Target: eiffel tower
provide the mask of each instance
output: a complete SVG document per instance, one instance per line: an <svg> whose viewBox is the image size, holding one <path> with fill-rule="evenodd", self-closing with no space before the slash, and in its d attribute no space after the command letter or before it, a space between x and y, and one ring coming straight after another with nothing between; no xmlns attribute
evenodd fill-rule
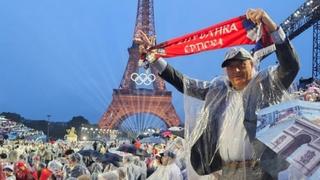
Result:
<svg viewBox="0 0 320 180"><path fill-rule="evenodd" d="M154 36L155 38L154 12L153 7L153 0L138 0L138 4L137 13L132 46L128 49L129 55L129 59L119 88L113 90L112 101L103 115L99 123L100 128L115 129L119 127L124 120L131 116L139 114L151 114L161 119L168 127L179 125L180 121L178 116L172 103L172 93L166 90L164 81L158 76L158 72L150 66L150 72L155 75L155 81L151 82L152 88L151 89L141 88L137 87L136 82L131 79L133 73L139 73L140 68L138 65L139 54L138 45L134 40L140 30L147 34L149 37Z"/></svg>

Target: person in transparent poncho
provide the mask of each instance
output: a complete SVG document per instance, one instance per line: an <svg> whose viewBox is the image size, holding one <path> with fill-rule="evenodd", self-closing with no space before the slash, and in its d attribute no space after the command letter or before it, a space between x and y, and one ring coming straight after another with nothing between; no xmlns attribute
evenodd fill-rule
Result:
<svg viewBox="0 0 320 180"><path fill-rule="evenodd" d="M277 58L279 63L275 66L259 72L255 72L253 58L248 51L242 48L231 48L226 54L222 66L226 71L226 76L218 77L209 82L192 79L182 74L169 65L161 58L157 58L156 54L157 50L147 51L148 47L154 42L141 32L141 38L136 40L141 44L139 48L141 53L145 54L146 58L151 65L159 71L159 76L171 84L179 91L187 95L203 101L203 105L200 111L194 119L188 119L188 115L186 115L186 121L187 139L190 149L190 161L194 171L199 175L207 175L217 171L222 170L221 179L277 179L278 173L282 170L287 168L288 164L285 160L255 138L257 118L256 114L257 110L280 102L285 96L285 91L291 84L299 70L299 60L291 44L285 35L281 27L277 26L267 13L263 10L259 9L249 9L246 13L247 18L257 24L263 24L267 29L275 45ZM186 109L186 114L190 112ZM192 112L192 108L188 109Z"/></svg>
<svg viewBox="0 0 320 180"><path fill-rule="evenodd" d="M169 150L167 150L162 153L160 153L161 158L160 163L161 165L158 166L156 171L149 177L148 176L148 180L157 180L161 178L161 179L166 180L182 180L183 178L180 168L177 166L176 161L176 155L173 151Z"/></svg>
<svg viewBox="0 0 320 180"><path fill-rule="evenodd" d="M124 167L126 171L126 175L128 180L142 179L142 180L146 179L147 168L146 168L145 164L142 164L139 159L139 157L130 156L126 156L124 159Z"/></svg>
<svg viewBox="0 0 320 180"><path fill-rule="evenodd" d="M72 153L74 154L69 155L68 159L69 161L70 162L63 167L64 175L64 179L68 179L68 178L72 177L76 178L82 175L90 175L90 173L89 171L83 162L83 158L81 154L77 153Z"/></svg>

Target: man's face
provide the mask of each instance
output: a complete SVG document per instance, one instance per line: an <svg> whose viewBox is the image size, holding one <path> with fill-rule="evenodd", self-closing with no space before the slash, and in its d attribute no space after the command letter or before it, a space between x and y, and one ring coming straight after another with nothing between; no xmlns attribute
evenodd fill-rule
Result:
<svg viewBox="0 0 320 180"><path fill-rule="evenodd" d="M166 156L162 156L161 159L162 165L167 165L169 160L169 157L165 155Z"/></svg>
<svg viewBox="0 0 320 180"><path fill-rule="evenodd" d="M253 64L251 60L249 59L244 61L238 60L234 60L230 62L229 63L226 67L227 74L230 81L234 89L235 88L237 90L241 90L245 88L252 78L252 72Z"/></svg>

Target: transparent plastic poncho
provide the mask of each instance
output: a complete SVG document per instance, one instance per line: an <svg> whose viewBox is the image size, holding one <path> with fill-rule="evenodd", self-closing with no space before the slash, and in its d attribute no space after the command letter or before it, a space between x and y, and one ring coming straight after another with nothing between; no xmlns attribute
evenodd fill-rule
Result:
<svg viewBox="0 0 320 180"><path fill-rule="evenodd" d="M142 179L146 179L146 175L147 171L146 166L145 164L140 162L138 158L140 157L131 156L127 156L124 158L124 162L123 167L125 171L125 174L128 180L134 180L139 178Z"/></svg>
<svg viewBox="0 0 320 180"><path fill-rule="evenodd" d="M56 175L57 174L58 174L62 171L63 165L61 164L62 163L56 160L52 160L54 161L50 161L48 164L48 168L52 173Z"/></svg>
<svg viewBox="0 0 320 180"><path fill-rule="evenodd" d="M172 162L166 165L159 165L154 173L150 175L147 179L148 180L156 180L160 179L165 180L182 180L183 178L181 171L178 166L177 166L175 162Z"/></svg>
<svg viewBox="0 0 320 180"><path fill-rule="evenodd" d="M68 178L69 177L74 177L76 178L82 175L90 175L90 173L89 171L83 162L83 158L81 154L77 153L72 153L74 154L69 155L69 158L73 160L74 161L73 165L69 164L67 164L63 167L64 175L64 179Z"/></svg>
<svg viewBox="0 0 320 180"><path fill-rule="evenodd" d="M289 95L285 90L278 77L277 71L277 67L271 67L258 73L253 72L254 76L247 86L241 91L234 90L231 86L226 75L214 78L212 81L202 81L189 78L184 76L185 135L186 143L186 152L188 179L252 179L252 170L245 165L245 160L258 160L262 169L270 175L277 177L278 172L288 167L288 163L255 138L257 118L256 112L263 108L276 104L284 100L290 99ZM233 176L225 176L225 170L221 171L221 167L225 164L230 162L243 162L243 165L236 168L243 173L237 173Z"/></svg>
<svg viewBox="0 0 320 180"><path fill-rule="evenodd" d="M96 180L98 179L98 175L102 173L103 169L103 167L101 163L95 162L89 167L89 170L91 174L91 178L92 180Z"/></svg>
<svg viewBox="0 0 320 180"><path fill-rule="evenodd" d="M179 168L183 171L186 167L186 144L185 139L181 138L182 137L176 136L171 142L167 143L165 150L169 150L173 152L176 155L175 162Z"/></svg>
<svg viewBox="0 0 320 180"><path fill-rule="evenodd" d="M110 180L117 180L121 179L118 174L117 171L108 171L110 172L106 172L98 175L98 180L107 180L105 179Z"/></svg>

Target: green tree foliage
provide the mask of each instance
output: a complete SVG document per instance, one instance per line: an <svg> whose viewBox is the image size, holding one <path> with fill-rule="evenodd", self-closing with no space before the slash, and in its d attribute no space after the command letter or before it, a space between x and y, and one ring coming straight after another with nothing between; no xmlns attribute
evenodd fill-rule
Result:
<svg viewBox="0 0 320 180"><path fill-rule="evenodd" d="M82 116L75 116L67 123L67 127L69 128L74 127L76 130L78 135L79 135L80 129L82 125L88 125L90 124L88 120Z"/></svg>
<svg viewBox="0 0 320 180"><path fill-rule="evenodd" d="M10 120L13 121L20 123L25 119L20 115L20 114L8 112L2 112L0 115L0 116L4 116L5 118Z"/></svg>

